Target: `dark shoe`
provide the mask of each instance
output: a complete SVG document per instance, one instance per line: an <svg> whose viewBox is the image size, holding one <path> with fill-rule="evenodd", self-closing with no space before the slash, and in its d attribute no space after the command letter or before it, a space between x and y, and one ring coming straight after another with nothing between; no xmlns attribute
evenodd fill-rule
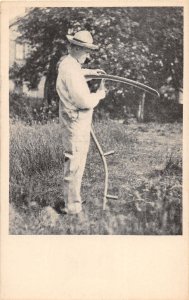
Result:
<svg viewBox="0 0 189 300"><path fill-rule="evenodd" d="M66 202L63 201L55 203L54 207L53 207L55 211L59 214L67 214L67 212L65 208L65 203Z"/></svg>

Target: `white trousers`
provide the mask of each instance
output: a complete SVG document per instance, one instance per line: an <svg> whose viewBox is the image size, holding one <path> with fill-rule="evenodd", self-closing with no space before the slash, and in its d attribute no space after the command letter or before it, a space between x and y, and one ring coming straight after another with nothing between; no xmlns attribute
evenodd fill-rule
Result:
<svg viewBox="0 0 189 300"><path fill-rule="evenodd" d="M73 214L79 213L82 209L82 202L80 193L82 180L83 175L86 163L87 155L89 149L90 137L90 132L92 117L92 110L88 110L80 111L69 114L63 110L60 109L60 122L62 130L62 138L64 150L64 183L63 181L65 207L68 213Z"/></svg>

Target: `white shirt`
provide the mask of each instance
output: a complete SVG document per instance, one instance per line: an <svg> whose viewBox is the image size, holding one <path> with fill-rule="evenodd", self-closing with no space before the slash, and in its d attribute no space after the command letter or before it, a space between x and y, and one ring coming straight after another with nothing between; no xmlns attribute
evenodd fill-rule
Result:
<svg viewBox="0 0 189 300"><path fill-rule="evenodd" d="M98 103L100 99L104 98L104 91L98 91L95 93L90 93L90 91L85 78L83 75L92 73L93 70L88 70L82 69L80 65L77 60L70 55L67 55L61 62L59 66L57 79L56 86L57 92L65 108L66 109L70 110L87 109L91 109L95 107Z"/></svg>

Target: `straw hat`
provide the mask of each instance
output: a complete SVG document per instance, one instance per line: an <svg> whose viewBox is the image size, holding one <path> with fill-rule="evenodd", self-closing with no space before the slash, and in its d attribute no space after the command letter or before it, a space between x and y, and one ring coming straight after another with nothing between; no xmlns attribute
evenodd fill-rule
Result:
<svg viewBox="0 0 189 300"><path fill-rule="evenodd" d="M98 49L98 46L93 44L93 39L91 33L89 31L83 30L85 31L80 31L76 33L75 34L74 36L70 35L66 35L67 38L69 42L75 45L76 45L90 49L94 50Z"/></svg>

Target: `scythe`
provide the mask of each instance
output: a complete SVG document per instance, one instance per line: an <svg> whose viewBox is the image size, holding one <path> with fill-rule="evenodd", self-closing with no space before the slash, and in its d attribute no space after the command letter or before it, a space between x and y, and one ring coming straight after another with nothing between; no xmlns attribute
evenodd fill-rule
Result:
<svg viewBox="0 0 189 300"><path fill-rule="evenodd" d="M88 79L102 79L109 80L117 82L120 82L125 84L130 85L143 90L151 94L159 97L160 96L158 92L154 89L146 85L136 81L129 79L117 76L104 74L100 74L98 75L86 75L85 77Z"/></svg>
<svg viewBox="0 0 189 300"><path fill-rule="evenodd" d="M151 94L155 96L160 97L159 92L154 89L148 86L136 81L129 79L117 76L104 74L100 74L98 75L87 75L85 76L87 80L94 79L100 79L109 80L122 83L133 86ZM107 199L118 199L118 196L110 195L108 193L108 168L106 160L106 156L113 154L114 154L114 151L109 151L105 153L103 151L94 132L94 130L92 126L91 128L91 135L95 143L101 157L103 163L105 175L104 193L103 202L103 210L107 209L106 208Z"/></svg>

